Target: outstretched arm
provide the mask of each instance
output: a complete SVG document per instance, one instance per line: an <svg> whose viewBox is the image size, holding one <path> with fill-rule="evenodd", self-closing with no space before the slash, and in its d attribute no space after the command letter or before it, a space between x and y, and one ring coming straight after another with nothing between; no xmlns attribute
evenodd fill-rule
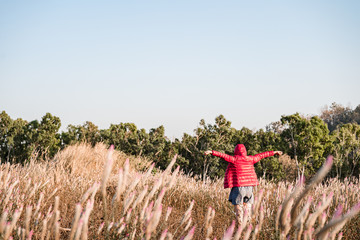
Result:
<svg viewBox="0 0 360 240"><path fill-rule="evenodd" d="M282 155L282 152L280 151L268 151L266 152L265 152L254 155L253 161L253 165L254 164L258 162L262 159L268 157L276 155Z"/></svg>
<svg viewBox="0 0 360 240"><path fill-rule="evenodd" d="M234 163L236 159L235 158L235 157L219 152L212 150L207 150L206 152L205 150L205 155L213 154L211 155L219 157L223 159L224 159L224 160L229 162Z"/></svg>

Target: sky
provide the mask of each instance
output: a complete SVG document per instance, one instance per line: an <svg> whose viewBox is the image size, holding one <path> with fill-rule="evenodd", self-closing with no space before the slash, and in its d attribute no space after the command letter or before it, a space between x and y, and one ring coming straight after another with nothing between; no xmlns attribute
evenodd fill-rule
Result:
<svg viewBox="0 0 360 240"><path fill-rule="evenodd" d="M218 115L222 114L238 129L245 127L255 130L262 128L286 115L298 112L309 115L320 114L321 108L334 102L353 108L360 104L360 1L208 1L66 1L15 1L0 1L0 111L6 111L12 119L39 120L48 112L60 118L63 131L69 124L81 125L90 120L102 129L121 122L130 122L148 130L163 125L168 138L180 138L185 133L192 134L202 118L212 125Z"/></svg>

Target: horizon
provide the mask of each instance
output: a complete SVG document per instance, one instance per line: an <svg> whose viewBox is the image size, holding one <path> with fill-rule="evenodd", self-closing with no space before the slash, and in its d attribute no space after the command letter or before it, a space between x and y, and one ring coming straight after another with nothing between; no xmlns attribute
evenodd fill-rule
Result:
<svg viewBox="0 0 360 240"><path fill-rule="evenodd" d="M71 123L65 126L62 122L61 118L60 118L61 126L59 130L58 129L58 133L66 132L69 125L78 126L83 126L86 122L90 122L94 124L98 127L99 130L104 130L109 129L111 125L114 125L122 123L131 123L135 124L138 130L143 129L145 129L148 134L151 129L155 129L163 125L155 126L152 127L148 129L146 129L140 126L136 125L136 123L132 122L128 122L110 123L110 125L106 127L101 127L97 125L93 122L89 120L84 122L80 124L73 124ZM222 114L218 114L211 122L205 121L207 125L208 124L214 125L215 123L215 118L221 115L223 115L224 116L226 120L231 122L231 127L240 130L244 127L249 129L254 132L255 132L261 129L266 130L266 127L270 125L270 124L275 122L272 122L271 122L265 125L264 127L260 128L250 128L246 126L237 127L233 126L233 122L225 116ZM199 119L197 126L195 126L191 132L192 133L187 132L183 132L180 136L176 137L177 136L170 137L166 135L166 130L165 126L164 126L165 134L165 138L166 136L169 140L174 141L177 137L177 139L181 140L185 133L194 136L193 134L195 133L196 128L200 127L200 123L201 119ZM293 114L299 113L301 116L306 118L316 116L320 117L321 113L317 114L308 114L304 113L294 112ZM28 122L38 120L36 121L41 122L41 118L47 113L44 113L41 117L34 119L28 120L30 119L25 119L21 117L17 117ZM340 104L344 107L350 108L351 110L355 110L356 106L352 107L351 105L347 105L347 106ZM10 117L11 119L15 120L18 118L13 118L12 116L7 113ZM276 122L281 120L280 119L284 114L280 116L280 117ZM328 108L329 106L325 105L327 106L323 106L323 108ZM59 117L51 113L50 114L56 117ZM0 110L3 111L5 110Z"/></svg>

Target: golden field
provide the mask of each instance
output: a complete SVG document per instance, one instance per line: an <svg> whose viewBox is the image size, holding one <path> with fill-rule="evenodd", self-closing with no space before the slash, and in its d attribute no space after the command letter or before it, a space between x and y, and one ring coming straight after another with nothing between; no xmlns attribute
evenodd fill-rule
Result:
<svg viewBox="0 0 360 240"><path fill-rule="evenodd" d="M322 180L331 166L330 158L313 180L305 184L303 178L298 182L274 182L261 179L260 184L255 190L256 200L250 213L246 213L243 220L236 221L232 206L227 200L229 190L223 189L222 180L209 180L204 181L186 175L178 168L174 169L176 156L165 171L160 171L147 159L131 157L107 147L103 144L97 144L94 148L86 144L78 144L64 149L51 160L37 161L31 160L25 165L12 165L4 162L0 167L0 192L1 200L0 239L189 239L356 239L360 239L360 219L359 214L360 188L358 179L346 179L342 181L335 179Z"/></svg>

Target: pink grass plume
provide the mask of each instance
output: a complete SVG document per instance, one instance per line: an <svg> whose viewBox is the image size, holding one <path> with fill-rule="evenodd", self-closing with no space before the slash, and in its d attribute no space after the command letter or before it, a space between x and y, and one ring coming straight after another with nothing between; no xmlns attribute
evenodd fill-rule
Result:
<svg viewBox="0 0 360 240"><path fill-rule="evenodd" d="M232 238L235 227L235 222L233 219L231 226L227 229L225 233L224 232L223 240L231 240Z"/></svg>
<svg viewBox="0 0 360 240"><path fill-rule="evenodd" d="M193 236L195 231L195 226L193 227L192 228L184 238L184 240L188 240L192 239Z"/></svg>
<svg viewBox="0 0 360 240"><path fill-rule="evenodd" d="M168 207L167 210L165 218L165 223L167 221L171 213L173 208L172 207Z"/></svg>
<svg viewBox="0 0 360 240"><path fill-rule="evenodd" d="M169 229L165 229L162 233L159 239L160 240L164 240L167 234L168 230Z"/></svg>

